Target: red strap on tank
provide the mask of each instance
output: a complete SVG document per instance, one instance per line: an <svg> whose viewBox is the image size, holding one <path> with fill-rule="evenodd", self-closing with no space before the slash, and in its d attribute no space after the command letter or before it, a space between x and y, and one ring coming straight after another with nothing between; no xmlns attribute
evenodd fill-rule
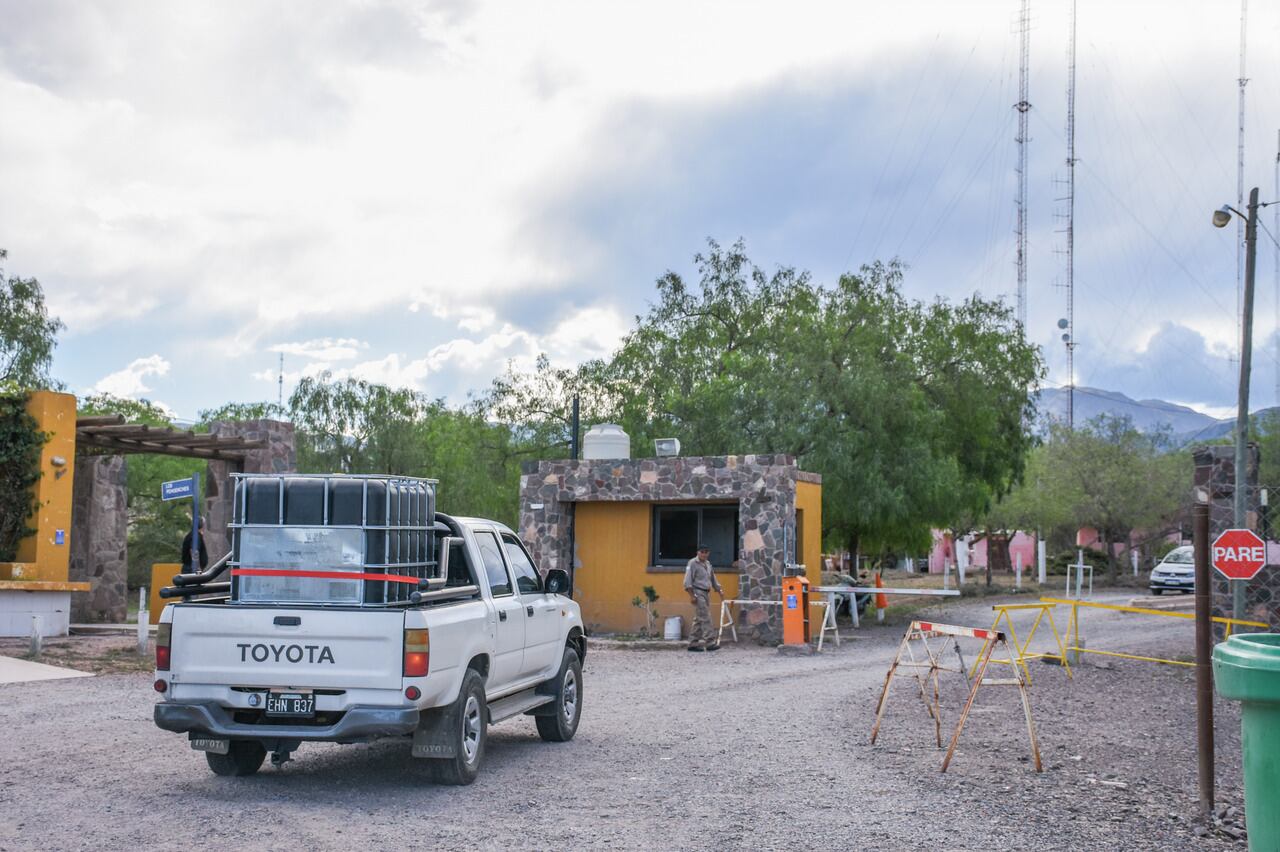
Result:
<svg viewBox="0 0 1280 852"><path fill-rule="evenodd" d="M395 575L358 572L312 571L282 569L236 568L230 572L234 576L295 577L317 578L324 579L351 579L360 580L397 582L418 585L418 578Z"/></svg>

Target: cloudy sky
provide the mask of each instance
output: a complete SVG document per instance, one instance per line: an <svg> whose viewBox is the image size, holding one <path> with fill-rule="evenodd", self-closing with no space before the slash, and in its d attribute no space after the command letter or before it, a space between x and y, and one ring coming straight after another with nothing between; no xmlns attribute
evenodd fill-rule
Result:
<svg viewBox="0 0 1280 852"><path fill-rule="evenodd" d="M40 278L52 311L65 320L54 371L72 390L152 398L186 418L223 402L275 399L278 358L284 354L285 396L299 376L325 369L411 387L460 402L513 360L526 365L541 351L562 364L608 353L652 297L654 280L668 268L687 273L706 239L744 239L756 263L805 267L824 282L873 259L897 256L910 266L906 288L914 298L1013 297L1018 2L472 2L111 2L0 0L0 246L9 249L6 273ZM1209 212L1235 197L1239 3L1083 1L1079 2L1075 290L1078 382L1227 412L1234 402L1236 230L1211 228ZM1029 335L1045 346L1053 385L1067 381L1057 319L1065 313L1063 203L1067 3L1031 2ZM1246 180L1272 198L1280 107L1280 6L1254 3L1250 21ZM1260 233L1255 401L1273 405L1277 393L1275 244Z"/></svg>

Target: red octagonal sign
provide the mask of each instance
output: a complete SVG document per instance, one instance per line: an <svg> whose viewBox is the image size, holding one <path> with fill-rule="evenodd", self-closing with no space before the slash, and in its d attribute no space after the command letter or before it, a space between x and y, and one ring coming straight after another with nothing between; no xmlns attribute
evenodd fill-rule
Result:
<svg viewBox="0 0 1280 852"><path fill-rule="evenodd" d="M1223 532L1213 543L1211 553L1211 562L1214 568L1230 579L1247 580L1253 578L1266 563L1266 546L1262 539L1248 529L1230 529Z"/></svg>

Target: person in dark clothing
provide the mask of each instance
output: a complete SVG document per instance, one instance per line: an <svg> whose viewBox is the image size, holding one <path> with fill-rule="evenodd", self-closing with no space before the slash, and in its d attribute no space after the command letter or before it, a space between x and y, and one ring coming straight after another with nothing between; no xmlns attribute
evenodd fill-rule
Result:
<svg viewBox="0 0 1280 852"><path fill-rule="evenodd" d="M193 568L193 556L192 533L188 531L183 540L181 550L181 560L182 568L181 573L186 574L198 573L208 567L208 555L203 534L205 527L204 517L200 517L199 522L199 563L200 567L198 570Z"/></svg>

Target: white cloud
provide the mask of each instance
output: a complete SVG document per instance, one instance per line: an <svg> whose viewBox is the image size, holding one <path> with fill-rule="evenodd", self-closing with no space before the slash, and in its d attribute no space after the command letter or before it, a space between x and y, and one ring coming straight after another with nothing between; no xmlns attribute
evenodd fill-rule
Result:
<svg viewBox="0 0 1280 852"><path fill-rule="evenodd" d="M362 350L368 349L368 343L352 338L319 338L302 342L280 343L268 347L268 351L326 362L349 360L357 357Z"/></svg>
<svg viewBox="0 0 1280 852"><path fill-rule="evenodd" d="M137 397L151 390L145 383L147 376L163 376L169 373L170 363L164 358L156 354L147 357L136 359L123 369L104 376L93 386L92 391L96 393L105 393L120 397Z"/></svg>

